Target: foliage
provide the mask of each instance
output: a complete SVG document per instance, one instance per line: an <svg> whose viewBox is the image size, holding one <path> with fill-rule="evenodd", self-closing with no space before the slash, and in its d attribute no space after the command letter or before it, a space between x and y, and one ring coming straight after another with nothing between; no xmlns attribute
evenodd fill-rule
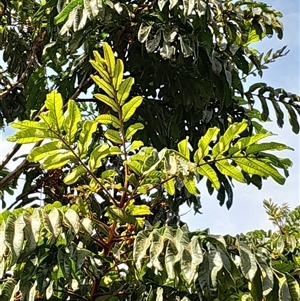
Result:
<svg viewBox="0 0 300 301"><path fill-rule="evenodd" d="M45 105L46 111L40 114L40 120L17 120L10 124L18 131L8 139L20 144L37 143L26 158L30 162L39 162L42 169L58 173L55 183L46 185L55 192L59 185L66 189L62 200L54 196L47 206L36 208L22 208L3 212L0 216L0 258L1 300L85 300L94 301L111 300L247 300L261 300L263 295L267 300L285 300L283 294L299 298L297 283L289 271L274 268L267 257L261 252L253 252L247 238L213 236L207 231L190 232L186 225L181 225L177 217L181 199L172 198L184 187L189 199L200 197L196 183L206 177L209 191L216 190L223 194L220 178L224 177L244 183L253 182L258 186L262 178L270 177L280 184L284 183L291 162L287 159L281 159L269 152L290 149L285 145L274 142L258 143L271 135L257 126L256 133L251 136L242 135L250 128L247 120L231 123L222 135L217 127L211 127L198 142L192 153L188 137L179 142L176 149L166 148L159 150L152 146L144 146L142 141L134 138L136 133L144 130L143 120L136 122L135 117L144 99L140 96L130 97L134 81L133 77L125 75L123 61L115 58L112 48L104 42L102 56L94 51L94 59L90 62L97 72L91 77L102 92L94 95L96 99L110 107L112 112L96 116L84 117L75 101L71 99L65 105L60 92L53 91L47 95ZM167 207L169 211L168 216L161 216L157 210L168 214Z"/></svg>

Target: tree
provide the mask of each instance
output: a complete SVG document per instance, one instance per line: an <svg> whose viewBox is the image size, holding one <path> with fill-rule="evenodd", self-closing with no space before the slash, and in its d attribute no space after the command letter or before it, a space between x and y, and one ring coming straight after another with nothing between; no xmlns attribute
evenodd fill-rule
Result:
<svg viewBox="0 0 300 301"><path fill-rule="evenodd" d="M8 66L3 66L0 96L0 113L3 122L12 122L16 117L23 119L31 117L37 119L45 101L47 92L57 89L65 101L71 98L87 109L90 103L94 103L93 110L98 113L106 112L109 107L88 96L84 97L81 92L91 91L97 93L98 89L90 78L90 74L94 72L89 62L94 50L100 50L104 40L113 47L114 53L126 63L126 69L135 80L132 95L142 95L145 100L139 108L134 121L143 121L145 129L136 133L135 138L143 141L147 145L151 144L159 150L164 147L175 148L178 142L189 136L189 142L195 150L199 140L210 127L218 126L222 135L231 123L247 120L251 125L246 135L250 135L257 124L257 120L268 120L270 106L274 107L278 125L283 126L283 108L288 111L293 131L298 134L299 128L297 117L299 110L299 97L280 89L275 89L264 83L254 84L245 92L243 82L251 74L261 75L271 62L286 54L285 47L277 51L270 51L263 55L253 48L253 42L275 35L282 37L281 13L263 3L251 1L180 1L135 1L127 2L107 1L50 1L39 4L33 1L23 1L4 1L1 17L2 25L0 34L4 60ZM219 202L230 207L233 201L233 192L230 179L226 176L220 178ZM30 169L25 161L19 168L0 182L2 189L25 170ZM31 183L40 173L35 171L28 175L27 189L23 191L21 199L26 199ZM248 183L261 187L261 180L256 177L252 179L247 179ZM0 166L0 170L20 147L16 146L11 155ZM254 108L257 101L261 102L262 112ZM193 200L194 204L199 207L197 200ZM180 197L185 200L184 191Z"/></svg>
<svg viewBox="0 0 300 301"><path fill-rule="evenodd" d="M286 294L299 294L293 290L296 282L290 274L281 276L292 281L293 287L289 288L284 281L274 280L275 271L267 264L266 256L261 258L260 252L254 255L242 239L214 237L205 232L190 233L186 225L181 226L174 208L180 206L167 196L176 196L176 191L184 187L189 194L198 197L197 177L207 177L215 189L221 189L217 171L238 181L245 182L244 174L271 177L280 183L284 183L284 178L277 170L282 168L286 171L292 162L286 159L281 159L264 151L287 149L285 145L273 142L260 144L257 142L269 136L268 132L259 132L247 138L241 135L249 126L247 121L231 124L223 135L219 136L220 129L211 127L199 141L192 160L187 137L178 143L178 150L165 148L159 151L152 146L143 146L143 141L132 139L136 132L144 129L143 123L130 123L144 99L140 96L129 97L134 79L130 76L124 79L124 65L121 59L115 60L112 48L104 42L104 57L94 51L95 60L90 61L99 74L90 76L105 93L95 93L95 98L109 106L112 112L85 119L75 101L69 99L65 112L61 95L56 90L47 95L45 105L46 111L40 114L40 121L23 120L10 123L18 131L8 140L20 143L45 143L34 147L27 157L29 162L40 162L41 169L60 171L59 178L48 187L56 189L68 184L69 190L64 197L68 199L66 206L57 200L41 208L21 208L3 213L1 217L0 239L1 243L1 279L13 268L13 280L7 279L2 286L1 298L8 301L17 298L24 300L183 300L210 300L214 298L233 300L242 296L252 296L253 300L261 300L263 296L280 298L283 290L287 290ZM240 271L234 257L235 253L241 258ZM167 206L171 211L171 215L164 217L157 210L167 214ZM250 287L250 293L244 288L248 283ZM93 142L100 135L101 141ZM233 244L234 250L227 250ZM98 130L101 134L93 137Z"/></svg>
<svg viewBox="0 0 300 301"><path fill-rule="evenodd" d="M252 60L261 75L264 64L255 50L249 48L250 43L274 31L281 35L281 26L277 18L281 14L260 3L250 2L222 3L218 1L142 3L82 2L57 3L52 1L40 4L29 2L21 9L19 2L4 3L2 17L4 21L3 38L10 37L10 44L5 44L6 49L23 49L27 61L13 69L15 53L8 57L8 70L3 73L4 88L1 97L2 115L8 122L12 117L7 101L18 102L20 119L10 123L17 131L10 139L17 145L2 163L2 167L12 158L21 144L35 143L26 160L14 171L2 170L1 190L13 190L21 172L26 175L25 187L13 205L14 209L0 214L0 253L1 299L6 300L202 300L278 300L299 299L299 287L294 274L294 265L288 271L278 265L274 268L269 257L274 239L280 245L281 232L270 239L268 253L261 246L261 241L267 241L268 235L253 233L240 238L211 236L208 231L192 232L179 220L178 209L183 202L192 205L197 213L200 205L197 183L206 178L209 191L218 190L218 198L223 205L227 195L227 207L232 203L232 180L261 186L261 180L269 177L283 185L292 161L273 155L271 151L290 148L278 142L258 143L271 135L260 123L269 116L267 100L271 100L278 115L278 124L282 125L282 111L278 103L283 103L290 113L293 130L297 132L297 96L260 84L252 86L245 94L242 89L242 77L250 74ZM95 82L91 106L78 95ZM44 206L34 208L29 206L35 198L34 192L44 191ZM254 93L258 88L263 107L262 113L253 108ZM264 58L266 63L283 54L284 49L273 54L267 53ZM275 206L267 203L272 217ZM249 108L244 108L244 98L249 100ZM45 76L51 67L55 75ZM140 56L149 64L140 64ZM44 87L52 83L49 93ZM24 47L10 48L18 43ZM283 217L288 220L286 210ZM223 39L216 33L223 33Z"/></svg>

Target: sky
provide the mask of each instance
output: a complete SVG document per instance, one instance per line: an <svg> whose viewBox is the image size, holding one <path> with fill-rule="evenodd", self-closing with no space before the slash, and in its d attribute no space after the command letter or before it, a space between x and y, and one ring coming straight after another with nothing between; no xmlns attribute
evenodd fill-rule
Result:
<svg viewBox="0 0 300 301"><path fill-rule="evenodd" d="M289 157L293 162L293 166L290 171L290 175L287 180L284 186L279 185L271 179L264 181L262 189L260 190L253 186L242 185L237 183L234 189L234 198L232 207L229 211L225 206L220 207L216 195L208 196L205 186L205 181L200 185L202 209L201 210L202 214L194 215L192 211L187 214L185 214L190 209L186 207L182 209L182 217L183 221L187 222L191 230L209 228L211 233L224 235L229 234L233 235L250 231L257 229L272 229L272 224L268 219L263 207L263 200L272 198L273 202L278 204L285 203L290 204L290 209L300 205L300 189L299 166L300 150L299 136L292 133L287 117L286 115L285 124L282 130L275 124L266 123L264 126L269 130L278 135L271 140L283 143L290 146L296 150L290 151L278 152L279 157ZM287 56L280 58L265 71L262 79L258 77L252 78L250 84L257 82L264 82L275 88L283 88L287 91L300 95L300 49L299 41L300 31L300 12L298 0L263 0L259 2L264 2L283 13L282 21L284 26L284 35L282 40L278 40L276 36L270 39L267 38L253 46L265 53L271 48L275 50L279 49L286 45L290 51Z"/></svg>
<svg viewBox="0 0 300 301"><path fill-rule="evenodd" d="M281 157L289 157L293 162L293 166L290 171L290 175L284 186L281 186L271 179L264 181L262 190L259 190L253 186L242 185L237 183L234 189L234 200L233 205L229 211L225 206L220 207L215 195L209 196L206 191L205 181L201 182L199 187L201 192L202 214L195 215L186 206L182 210L182 220L188 223L191 230L210 228L211 233L224 235L229 234L233 235L246 232L257 229L270 229L272 225L264 211L263 206L263 200L272 198L274 202L280 204L285 202L290 204L291 208L300 205L299 154L300 145L299 135L293 134L286 118L283 129L278 128L276 124L270 123L265 124L265 127L277 135L271 140L287 144L294 148L294 151L286 151L278 153ZM300 25L299 8L299 1L295 0L262 0L266 3L275 8L283 13L282 21L284 25L284 36L282 40L278 40L275 36L270 39L265 39L256 45L261 52L267 52L271 47L275 50L279 49L286 45L290 51L288 55L279 59L274 63L270 65L270 69L264 71L264 75L262 79L255 77L249 80L248 84L256 82L264 82L275 88L283 88L287 91L300 95L300 89L299 85L300 71L299 63L300 59L299 42ZM0 132L0 160L2 160L6 153L11 149L14 144L5 141L5 137L13 133L7 127L4 133ZM27 153L29 148L28 146L23 146L19 154ZM8 168L13 168L17 162L10 162Z"/></svg>

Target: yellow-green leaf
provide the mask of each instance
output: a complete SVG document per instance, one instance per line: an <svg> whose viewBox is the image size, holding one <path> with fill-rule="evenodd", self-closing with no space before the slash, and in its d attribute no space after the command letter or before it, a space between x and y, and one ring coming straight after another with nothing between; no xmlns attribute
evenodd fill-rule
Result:
<svg viewBox="0 0 300 301"><path fill-rule="evenodd" d="M96 84L104 91L106 92L108 96L114 99L115 97L115 91L113 87L102 78L101 78L97 75L91 75L91 77Z"/></svg>
<svg viewBox="0 0 300 301"><path fill-rule="evenodd" d="M40 141L41 141L47 138L57 138L57 135L54 133L44 129L33 129L29 128L31 129L22 130L18 132L14 135L7 138L7 140L13 142L17 142L20 144L34 143Z"/></svg>
<svg viewBox="0 0 300 301"><path fill-rule="evenodd" d="M141 171L142 169L142 164L140 162L136 161L128 161L124 162L133 172L139 176L143 173Z"/></svg>
<svg viewBox="0 0 300 301"><path fill-rule="evenodd" d="M130 77L129 77L123 81L120 85L117 95L118 99L118 101L122 107L123 103L124 104L128 97L130 93L132 86L134 83L134 78Z"/></svg>
<svg viewBox="0 0 300 301"><path fill-rule="evenodd" d="M188 143L189 137L185 137L187 138L178 143L178 149L181 154L187 159L190 160L190 151L188 147Z"/></svg>
<svg viewBox="0 0 300 301"><path fill-rule="evenodd" d="M126 141L127 140L131 139L134 134L139 130L140 130L144 129L144 125L140 123L136 123L131 125L127 128L125 136Z"/></svg>
<svg viewBox="0 0 300 301"><path fill-rule="evenodd" d="M128 206L127 210L125 211L128 211L130 215L135 216L141 216L150 215L152 214L149 207L146 205L133 205L135 204Z"/></svg>
<svg viewBox="0 0 300 301"><path fill-rule="evenodd" d="M118 146L111 146L109 150L109 154L112 155L121 155L122 153L122 152Z"/></svg>
<svg viewBox="0 0 300 301"><path fill-rule="evenodd" d="M208 178L211 182L214 187L218 190L220 189L220 183L218 177L216 173L211 166L210 166L203 160L199 162L201 165L196 168L198 174L202 175Z"/></svg>
<svg viewBox="0 0 300 301"><path fill-rule="evenodd" d="M195 163L197 163L203 159L204 157L208 155L209 151L209 145L213 139L217 136L220 130L216 127L212 127L214 128L209 128L204 136L199 140L198 145L198 149L195 153L194 158Z"/></svg>
<svg viewBox="0 0 300 301"><path fill-rule="evenodd" d="M40 130L47 129L47 125L45 123L34 121L26 120L22 121L16 120L18 121L12 122L9 125L14 128L17 129L23 130L28 129L38 129Z"/></svg>
<svg viewBox="0 0 300 301"><path fill-rule="evenodd" d="M62 167L67 164L72 160L72 161L75 160L76 162L76 158L74 154L70 151L65 151L67 152L52 155L47 157L44 162L43 161L42 167L49 170L52 169L57 169Z"/></svg>
<svg viewBox="0 0 300 301"><path fill-rule="evenodd" d="M90 168L94 171L97 168L101 165L101 160L109 155L109 145L106 143L97 146L92 152L90 156L89 163Z"/></svg>
<svg viewBox="0 0 300 301"><path fill-rule="evenodd" d="M80 158L84 158L86 156L88 148L88 144L89 144L92 137L92 134L96 131L98 123L96 121L88 120L83 123L82 129L79 136L78 151Z"/></svg>
<svg viewBox="0 0 300 301"><path fill-rule="evenodd" d="M105 82L110 83L111 79L110 79L109 75L105 69L104 70L103 62L96 61L92 60L90 60L91 65L93 66L100 75L100 76ZM95 51L94 54L95 56ZM104 61L103 58L102 60Z"/></svg>
<svg viewBox="0 0 300 301"><path fill-rule="evenodd" d="M58 154L60 153L62 149L66 149L66 147L64 143L60 141L54 141L50 142L38 147L36 147L29 153L28 158L27 156L28 161L35 162L37 162L43 159L47 156L49 156L55 154L55 153Z"/></svg>
<svg viewBox="0 0 300 301"><path fill-rule="evenodd" d="M123 79L124 71L124 65L122 60L121 59L117 59L116 63L115 68L114 76L112 80L113 80L113 85L116 91L118 91Z"/></svg>
<svg viewBox="0 0 300 301"><path fill-rule="evenodd" d="M186 176L182 177L182 182L183 180L184 185L190 194L197 196L199 193L197 188L196 187L194 176L190 175L192 176Z"/></svg>
<svg viewBox="0 0 300 301"><path fill-rule="evenodd" d="M79 109L75 102L76 101L70 100L69 99L67 111L67 116L64 121L64 128L66 132L66 139L70 146L74 142L74 138L76 133L77 133L78 127L78 123L80 122L81 118L81 114Z"/></svg>
<svg viewBox="0 0 300 301"><path fill-rule="evenodd" d="M102 114L96 118L96 122L97 121L102 124L111 125L115 128L118 129L120 129L121 125L120 126L120 121L114 116L110 114Z"/></svg>
<svg viewBox="0 0 300 301"><path fill-rule="evenodd" d="M171 179L169 180L163 184L168 194L173 196L175 193L175 188L174 181L175 180Z"/></svg>
<svg viewBox="0 0 300 301"><path fill-rule="evenodd" d="M216 162L216 165L219 171L224 175L225 175L229 176L242 183L246 183L246 181L241 171L229 163L225 158L226 157L221 157L219 156L220 159L223 159Z"/></svg>
<svg viewBox="0 0 300 301"><path fill-rule="evenodd" d="M63 111L63 101L60 93L59 93L55 90L47 94L45 105L46 107L49 111L48 115L51 123L55 128L56 130L60 131L62 128L64 120Z"/></svg>
<svg viewBox="0 0 300 301"><path fill-rule="evenodd" d="M119 132L114 130L109 129L109 130L106 131L104 135L106 138L112 142L116 143L117 144L122 144L122 140Z"/></svg>
<svg viewBox="0 0 300 301"><path fill-rule="evenodd" d="M81 175L86 172L84 166L80 165L76 167L72 170L72 172L67 175L63 180L66 185L70 185L76 182Z"/></svg>
<svg viewBox="0 0 300 301"><path fill-rule="evenodd" d="M133 151L138 149L144 145L144 144L143 142L139 140L134 140L136 141L133 141L128 150L129 151Z"/></svg>
<svg viewBox="0 0 300 301"><path fill-rule="evenodd" d="M108 72L112 78L114 76L115 66L115 59L114 54L112 50L112 49L107 42L104 42L103 45L104 54L104 58L106 63Z"/></svg>
<svg viewBox="0 0 300 301"><path fill-rule="evenodd" d="M111 108L114 110L112 111L118 112L118 108L116 102L115 104L114 100L107 96L102 94L94 94L94 98L95 97L99 100L106 104L107 105Z"/></svg>
<svg viewBox="0 0 300 301"><path fill-rule="evenodd" d="M129 120L131 116L135 113L136 109L140 106L143 100L144 99L140 96L136 96L128 102L122 107L122 117L124 121L125 122Z"/></svg>

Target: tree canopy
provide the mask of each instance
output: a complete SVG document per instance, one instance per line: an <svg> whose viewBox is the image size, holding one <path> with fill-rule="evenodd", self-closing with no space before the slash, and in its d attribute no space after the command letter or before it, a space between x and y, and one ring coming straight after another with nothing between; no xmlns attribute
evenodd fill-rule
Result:
<svg viewBox="0 0 300 301"><path fill-rule="evenodd" d="M16 131L8 140L17 143L0 165L0 187L3 207L7 208L4 196L15 191L21 174L26 179L22 191L0 216L0 258L1 300L84 300L88 301L123 300L299 300L300 292L297 275L297 230L290 225L297 219L298 213L265 201L267 212L280 231L273 234L260 231L237 237L211 235L208 230L192 232L180 221L179 208L184 202L193 207L196 214L201 207L198 183L204 180L210 193L216 190L218 201L230 208L233 201L233 181L262 187L262 180L269 178L283 186L292 162L286 158L280 158L277 152L291 148L281 143L265 141L273 134L264 129L263 122L269 118L269 106L274 107L278 125L282 127L284 114L288 113L292 130L298 134L299 97L282 89L276 89L263 83L256 83L245 91L243 82L252 74L262 75L266 66L285 54L285 48L261 54L253 48L253 43L275 34L282 38L281 13L265 4L253 1L178 1L130 2L74 0L68 2L52 0L47 2L21 1L3 2L1 8L1 45L5 64L2 68L1 79L0 110L3 124L9 123ZM21 144L35 143L25 160L11 171L6 168L7 163L16 155ZM35 204L42 194L43 207Z"/></svg>

